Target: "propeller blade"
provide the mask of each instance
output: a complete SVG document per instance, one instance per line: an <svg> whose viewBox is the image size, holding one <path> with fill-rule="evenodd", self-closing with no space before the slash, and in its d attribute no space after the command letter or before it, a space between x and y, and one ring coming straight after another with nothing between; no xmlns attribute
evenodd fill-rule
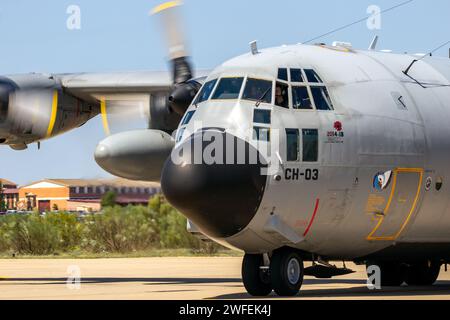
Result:
<svg viewBox="0 0 450 320"><path fill-rule="evenodd" d="M184 35L182 31L182 18L178 8L182 5L182 1L169 1L158 6L152 10L151 15L159 15L166 38L169 54L169 59L172 60L187 56L185 43L185 39Z"/></svg>
<svg viewBox="0 0 450 320"><path fill-rule="evenodd" d="M107 114L107 105L106 100L103 96L100 102L101 108L101 113L103 128L106 136L109 136L111 132L110 132Z"/></svg>
<svg viewBox="0 0 450 320"><path fill-rule="evenodd" d="M161 21L162 31L165 36L168 50L168 55L173 72L173 78L174 84L184 83L193 78L192 66L188 58L186 41L185 40L182 15L180 11L181 1L170 1L162 4L153 9L151 13L153 15L158 15Z"/></svg>
<svg viewBox="0 0 450 320"><path fill-rule="evenodd" d="M168 48L170 62L173 74L173 88L168 100L168 110L170 114L174 112L180 116L183 116L185 112L200 89L202 85L193 79L193 69L188 57L185 38L183 32L184 28L180 11L181 1L170 1L160 5L154 9L151 13L160 17L163 33L166 37L166 41Z"/></svg>

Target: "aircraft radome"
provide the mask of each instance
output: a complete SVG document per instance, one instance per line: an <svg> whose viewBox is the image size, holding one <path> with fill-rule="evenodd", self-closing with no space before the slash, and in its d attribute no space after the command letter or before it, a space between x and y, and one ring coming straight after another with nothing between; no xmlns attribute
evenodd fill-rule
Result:
<svg viewBox="0 0 450 320"><path fill-rule="evenodd" d="M242 268L243 281L248 293L262 297L274 291L281 296L297 295L304 276L333 277L353 271L328 264L333 260L351 261L381 268L381 286L412 285L431 285L436 281L441 265L450 261L450 125L450 58L425 55L397 54L376 51L373 44L369 50L357 50L347 43L303 45L299 44L261 50L252 42L250 52L226 62L209 72L194 77L179 30L176 2L168 2L153 10L165 22L174 81L165 73L43 75L39 74L3 77L0 81L0 142L17 149L77 127L101 112L105 120L109 101L147 101L150 106L149 129L113 134L99 144L95 154L97 163L108 172L128 179L160 181L165 197L190 220L191 231L201 233L222 244L245 252ZM314 261L313 267L303 268L303 261ZM40 108L34 108L30 101L38 101Z"/></svg>

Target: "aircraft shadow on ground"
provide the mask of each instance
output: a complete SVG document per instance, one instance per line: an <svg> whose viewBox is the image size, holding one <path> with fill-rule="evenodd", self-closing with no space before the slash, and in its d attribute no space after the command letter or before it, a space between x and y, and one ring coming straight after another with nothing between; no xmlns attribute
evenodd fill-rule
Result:
<svg viewBox="0 0 450 320"><path fill-rule="evenodd" d="M80 281L81 284L93 284L116 283L142 283L145 285L190 284L195 284L197 285L206 284L241 283L241 278L139 278L93 277L82 277ZM45 285L66 284L68 278L32 277L34 278L8 278L1 281L3 283L14 282L14 285L20 284L25 285Z"/></svg>
<svg viewBox="0 0 450 320"><path fill-rule="evenodd" d="M387 287L380 290L369 290L366 286L366 281L359 279L305 279L303 287L299 294L296 298L351 298L396 297L432 296L447 295L450 290L450 281L438 281L434 286L418 287L400 286L402 287ZM231 287L242 288L241 278L137 278L96 277L86 277L81 279L81 283L86 285L93 284L118 283L141 283L144 285L171 285L223 285L227 287ZM53 278L45 277L37 278L10 278L2 280L1 283L6 284L10 282L16 285L66 285L67 278ZM211 299L254 299L246 293L242 292L226 294L208 298ZM308 287L312 285L328 285L346 284L355 285L354 287L346 288L321 288L309 289ZM279 298L273 294L267 297L269 299ZM166 292L177 292L180 290L169 290Z"/></svg>
<svg viewBox="0 0 450 320"><path fill-rule="evenodd" d="M366 286L366 281L357 279L309 279L304 281L304 286L300 292L295 298L328 298L332 299L337 298L366 298L381 297L379 298L394 297L435 296L444 295L448 295L450 288L450 281L438 281L434 286L416 287L410 287L405 285L400 287L387 287L380 290L369 290ZM358 287L344 288L308 289L308 285L347 284L358 284ZM236 293L216 296L210 299L254 299L245 293ZM263 299L286 299L278 297L273 293L269 296Z"/></svg>

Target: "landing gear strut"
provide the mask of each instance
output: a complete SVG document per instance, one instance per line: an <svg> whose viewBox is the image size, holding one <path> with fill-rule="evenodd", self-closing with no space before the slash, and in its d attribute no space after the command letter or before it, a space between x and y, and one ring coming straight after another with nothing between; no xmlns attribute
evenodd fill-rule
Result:
<svg viewBox="0 0 450 320"><path fill-rule="evenodd" d="M264 262L263 255L254 255L246 254L243 261L242 270L242 276L244 285L249 294L255 296L267 296L274 290L280 296L294 296L298 293L303 282L304 272L303 261L295 249L288 248L282 248L273 252L270 261L270 267L264 266Z"/></svg>

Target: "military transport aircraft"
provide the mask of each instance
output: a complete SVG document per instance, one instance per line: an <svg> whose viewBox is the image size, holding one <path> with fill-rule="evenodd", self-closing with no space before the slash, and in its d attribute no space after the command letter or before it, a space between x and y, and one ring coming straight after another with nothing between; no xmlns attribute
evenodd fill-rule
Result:
<svg viewBox="0 0 450 320"><path fill-rule="evenodd" d="M189 219L191 228L222 244L245 252L242 268L243 283L250 295L263 296L275 291L280 296L296 295L300 289L304 275L331 277L352 272L346 268L333 266L328 261L350 261L380 268L382 286L415 285L431 285L436 281L442 264L450 261L450 172L448 166L450 159L450 59L421 55L397 54L375 51L376 38L368 50L357 50L347 43L304 45L300 44L260 50L254 41L249 53L227 61L212 71L194 76L187 56L176 13L179 2L167 2L153 10L164 21L173 71L173 83L167 73L145 73L6 76L0 82L0 137L2 143L18 149L81 125L100 112L107 128L108 101L147 101L150 106L150 129L125 132L109 136L98 145L95 155L97 163L112 174L131 179L160 181L166 198ZM303 261L313 261L312 267L304 268Z"/></svg>

